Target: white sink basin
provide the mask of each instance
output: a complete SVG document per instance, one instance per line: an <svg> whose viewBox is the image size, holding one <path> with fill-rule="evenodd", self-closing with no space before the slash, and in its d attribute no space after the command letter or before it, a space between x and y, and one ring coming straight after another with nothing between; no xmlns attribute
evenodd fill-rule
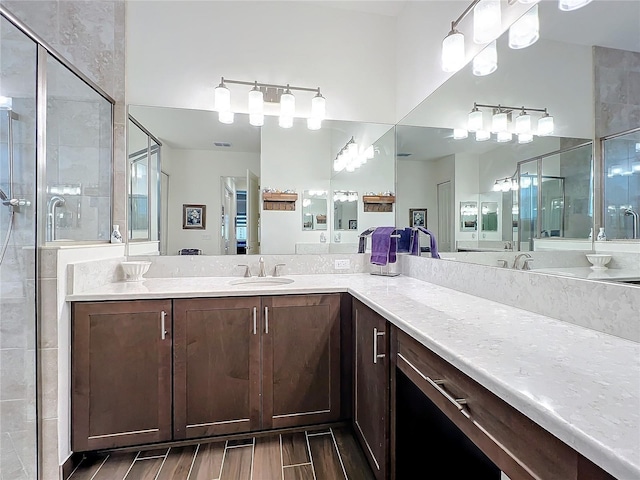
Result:
<svg viewBox="0 0 640 480"><path fill-rule="evenodd" d="M261 286L273 286L289 284L294 282L294 280L289 278L281 277L252 277L248 278L243 278L235 280L228 282L232 285L237 286L242 286L244 285L252 287Z"/></svg>

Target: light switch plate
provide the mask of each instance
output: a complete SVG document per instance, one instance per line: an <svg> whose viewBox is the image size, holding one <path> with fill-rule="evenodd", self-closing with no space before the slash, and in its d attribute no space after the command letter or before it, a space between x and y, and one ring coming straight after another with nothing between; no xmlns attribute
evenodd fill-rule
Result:
<svg viewBox="0 0 640 480"><path fill-rule="evenodd" d="M348 259L337 259L334 264L334 268L337 269L349 269L350 267L350 260Z"/></svg>

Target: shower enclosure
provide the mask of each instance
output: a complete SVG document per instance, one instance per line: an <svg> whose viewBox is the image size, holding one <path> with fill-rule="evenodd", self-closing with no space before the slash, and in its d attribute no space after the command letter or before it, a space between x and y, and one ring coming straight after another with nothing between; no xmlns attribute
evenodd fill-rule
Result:
<svg viewBox="0 0 640 480"><path fill-rule="evenodd" d="M58 325L53 311L41 316L39 261L40 248L61 240L108 241L111 224L113 100L88 80L0 4L0 480L33 480L39 478L39 386L43 379L38 376L41 347L39 335L44 323Z"/></svg>

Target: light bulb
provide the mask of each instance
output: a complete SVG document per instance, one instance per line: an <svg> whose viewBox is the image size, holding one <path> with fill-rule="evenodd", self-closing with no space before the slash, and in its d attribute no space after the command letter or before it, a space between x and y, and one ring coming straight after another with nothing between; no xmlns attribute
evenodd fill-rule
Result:
<svg viewBox="0 0 640 480"><path fill-rule="evenodd" d="M12 99L11 97L1 96L0 94L0 109L12 110Z"/></svg>
<svg viewBox="0 0 640 480"><path fill-rule="evenodd" d="M640 162L632 162L631 166L631 170L633 173L637 173L640 172Z"/></svg>
<svg viewBox="0 0 640 480"><path fill-rule="evenodd" d="M504 179L501 185L501 191L506 192L511 190L511 181L508 179Z"/></svg>
<svg viewBox="0 0 640 480"><path fill-rule="evenodd" d="M248 99L248 104L249 114L260 115L264 114L264 105L263 92L258 89L257 83L249 92Z"/></svg>
<svg viewBox="0 0 640 480"><path fill-rule="evenodd" d="M469 113L468 117L468 121L467 130L471 132L476 132L474 131L482 130L483 126L483 114L478 108L474 106L473 110Z"/></svg>
<svg viewBox="0 0 640 480"><path fill-rule="evenodd" d="M319 89L318 92L312 99L311 104L311 117L320 121L325 119L326 107L326 102L325 98L321 95Z"/></svg>
<svg viewBox="0 0 640 480"><path fill-rule="evenodd" d="M220 111L219 114L219 120L221 123L228 124L232 124L234 121L234 112L228 111Z"/></svg>
<svg viewBox="0 0 640 480"><path fill-rule="evenodd" d="M495 40L490 43L479 53L474 57L472 70L474 75L479 76L484 76L493 73L497 68L497 53L496 42Z"/></svg>
<svg viewBox="0 0 640 480"><path fill-rule="evenodd" d="M529 133L522 133L518 134L518 143L521 144L531 143L533 140L533 135Z"/></svg>
<svg viewBox="0 0 640 480"><path fill-rule="evenodd" d="M507 113L499 111L498 113L493 114L492 119L492 126L491 131L496 133L506 131L507 129Z"/></svg>
<svg viewBox="0 0 640 480"><path fill-rule="evenodd" d="M534 5L531 9L527 11L524 15L511 25L508 36L509 38L509 47L513 49L521 49L529 46L536 42L539 38L539 26L538 5Z"/></svg>
<svg viewBox="0 0 640 480"><path fill-rule="evenodd" d="M280 115L279 120L279 126L282 128L291 128L293 125L293 117L291 116Z"/></svg>
<svg viewBox="0 0 640 480"><path fill-rule="evenodd" d="M572 11L580 8L585 6L593 0L559 0L558 8L563 11Z"/></svg>
<svg viewBox="0 0 640 480"><path fill-rule="evenodd" d="M501 186L497 179L493 186L492 190L495 192L501 191Z"/></svg>
<svg viewBox="0 0 640 480"><path fill-rule="evenodd" d="M249 116L249 123L254 126L263 126L264 124L264 115L262 114L250 113Z"/></svg>
<svg viewBox="0 0 640 480"><path fill-rule="evenodd" d="M479 130L475 132L475 140L478 141L484 141L489 140L491 135L489 131L487 130Z"/></svg>
<svg viewBox="0 0 640 480"><path fill-rule="evenodd" d="M214 89L214 107L216 111L221 112L227 112L231 110L230 101L230 93L229 89L225 85L223 81Z"/></svg>
<svg viewBox="0 0 640 480"><path fill-rule="evenodd" d="M453 72L457 71L465 65L465 56L464 35L456 30L452 30L443 40L442 45L442 69L446 72Z"/></svg>
<svg viewBox="0 0 640 480"><path fill-rule="evenodd" d="M515 125L515 132L518 134L529 134L531 131L531 116L522 109L522 113L516 118Z"/></svg>
<svg viewBox="0 0 640 480"><path fill-rule="evenodd" d="M468 137L468 132L466 129L456 128L453 133L453 138L458 140L460 139L464 139Z"/></svg>
<svg viewBox="0 0 640 480"><path fill-rule="evenodd" d="M365 150L365 153L366 159L373 159L375 155L375 150L372 144Z"/></svg>
<svg viewBox="0 0 640 480"><path fill-rule="evenodd" d="M547 136L553 134L554 130L554 118L545 112L545 113L538 121L538 126L537 130L539 136Z"/></svg>
<svg viewBox="0 0 640 480"><path fill-rule="evenodd" d="M295 116L295 99L294 95L293 95L290 90L288 85L287 88L280 98L280 115L282 116L291 117Z"/></svg>
<svg viewBox="0 0 640 480"><path fill-rule="evenodd" d="M499 131L497 134L497 142L499 143L503 143L510 142L512 139L512 133L507 131Z"/></svg>
<svg viewBox="0 0 640 480"><path fill-rule="evenodd" d="M319 130L321 127L322 121L319 119L312 117L311 117L307 119L307 126L309 130Z"/></svg>
<svg viewBox="0 0 640 480"><path fill-rule="evenodd" d="M482 44L490 42L500 36L502 27L501 16L501 11L500 0L482 0L473 8L473 22L474 30L473 39L475 43Z"/></svg>

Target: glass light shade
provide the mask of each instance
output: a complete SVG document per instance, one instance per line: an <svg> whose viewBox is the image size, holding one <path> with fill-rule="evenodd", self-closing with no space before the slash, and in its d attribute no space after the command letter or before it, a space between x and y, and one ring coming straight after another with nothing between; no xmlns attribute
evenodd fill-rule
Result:
<svg viewBox="0 0 640 480"><path fill-rule="evenodd" d="M11 110L12 108L12 99L11 97L1 96L0 94L0 109L4 109Z"/></svg>
<svg viewBox="0 0 640 480"><path fill-rule="evenodd" d="M467 130L471 132L475 132L479 130L482 130L483 126L483 112L475 108L468 114L468 121Z"/></svg>
<svg viewBox="0 0 640 480"><path fill-rule="evenodd" d="M263 114L264 110L264 105L263 92L256 87L249 91L248 98L248 104L249 114L255 114L259 115Z"/></svg>
<svg viewBox="0 0 640 480"><path fill-rule="evenodd" d="M291 117L295 116L295 98L293 94L287 89L281 96L280 101L280 113L281 117L283 116L287 117Z"/></svg>
<svg viewBox="0 0 640 480"><path fill-rule="evenodd" d="M254 126L263 126L264 124L264 114L250 113L249 116L249 123Z"/></svg>
<svg viewBox="0 0 640 480"><path fill-rule="evenodd" d="M351 163L349 163L345 168L345 169L347 172L351 172L355 171L355 165Z"/></svg>
<svg viewBox="0 0 640 480"><path fill-rule="evenodd" d="M446 72L456 72L464 66L465 62L465 57L464 36L462 33L455 31L451 31L444 39L442 43L442 69Z"/></svg>
<svg viewBox="0 0 640 480"><path fill-rule="evenodd" d="M507 179L505 179L501 184L501 190L502 192L506 192L511 190L511 181Z"/></svg>
<svg viewBox="0 0 640 480"><path fill-rule="evenodd" d="M499 143L503 143L510 142L512 139L512 133L507 131L499 131L497 134L497 142Z"/></svg>
<svg viewBox="0 0 640 480"><path fill-rule="evenodd" d="M348 152L351 158L351 159L355 159L358 155L358 147L357 143L353 142L350 142L348 146Z"/></svg>
<svg viewBox="0 0 640 480"><path fill-rule="evenodd" d="M622 167L619 165L614 165L610 167L608 171L608 176L610 177L618 175L622 175L623 171Z"/></svg>
<svg viewBox="0 0 640 480"><path fill-rule="evenodd" d="M523 112L516 118L515 123L515 132L518 134L529 134L531 131L531 116Z"/></svg>
<svg viewBox="0 0 640 480"><path fill-rule="evenodd" d="M339 172L340 171L344 168L338 159L335 159L333 163L333 169L335 172Z"/></svg>
<svg viewBox="0 0 640 480"><path fill-rule="evenodd" d="M454 128L453 137L455 139L464 139L468 137L468 131L465 129L456 128L455 130Z"/></svg>
<svg viewBox="0 0 640 480"><path fill-rule="evenodd" d="M495 40L490 43L479 53L474 57L472 70L474 75L479 76L484 76L493 73L497 68L497 53L496 42Z"/></svg>
<svg viewBox="0 0 640 480"><path fill-rule="evenodd" d="M221 84L214 89L214 102L215 110L219 112L229 112L231 108L230 103L230 90Z"/></svg>
<svg viewBox="0 0 640 480"><path fill-rule="evenodd" d="M493 191L496 192L501 191L501 185L499 181L497 180L496 180L492 188Z"/></svg>
<svg viewBox="0 0 640 480"><path fill-rule="evenodd" d="M633 173L637 173L640 172L640 162L632 162L631 166L631 170Z"/></svg>
<svg viewBox="0 0 640 480"><path fill-rule="evenodd" d="M234 121L234 112L228 111L220 111L219 114L219 120L221 123L228 124L232 124Z"/></svg>
<svg viewBox="0 0 640 480"><path fill-rule="evenodd" d="M326 108L326 101L324 97L319 93L312 98L311 105L311 117L315 119L322 120L325 118Z"/></svg>
<svg viewBox="0 0 640 480"><path fill-rule="evenodd" d="M514 23L510 26L508 35L509 39L509 47L513 49L521 49L529 46L536 42L539 38L539 26L538 5L536 4Z"/></svg>
<svg viewBox="0 0 640 480"><path fill-rule="evenodd" d="M474 30L473 39L475 43L482 44L490 42L500 36L502 27L501 16L501 11L500 0L482 0L473 8L473 22Z"/></svg>
<svg viewBox="0 0 640 480"><path fill-rule="evenodd" d="M563 11L570 11L578 9L589 4L593 0L559 0L558 8Z"/></svg>
<svg viewBox="0 0 640 480"><path fill-rule="evenodd" d="M291 116L280 115L279 120L279 126L282 128L291 128L293 125L293 117Z"/></svg>
<svg viewBox="0 0 640 480"><path fill-rule="evenodd" d="M507 113L501 112L493 114L492 119L492 126L491 131L497 133L506 131L508 127L507 120Z"/></svg>
<svg viewBox="0 0 640 480"><path fill-rule="evenodd" d="M485 141L490 139L491 133L487 130L479 130L475 132L475 140L478 141Z"/></svg>
<svg viewBox="0 0 640 480"><path fill-rule="evenodd" d="M512 179L511 182L511 190L515 191L519 190L519 185L517 180L516 179Z"/></svg>
<svg viewBox="0 0 640 480"><path fill-rule="evenodd" d="M520 2L518 3L527 4L536 3L540 1L541 0L517 0Z"/></svg>
<svg viewBox="0 0 640 480"><path fill-rule="evenodd" d="M322 121L323 120L311 117L307 119L307 126L309 130L319 130L321 127Z"/></svg>
<svg viewBox="0 0 640 480"><path fill-rule="evenodd" d="M521 144L531 143L533 140L533 135L529 133L522 133L518 134L518 143Z"/></svg>
<svg viewBox="0 0 640 480"><path fill-rule="evenodd" d="M544 136L551 135L554 131L554 119L552 115L544 114L538 121L538 125L537 130L539 136Z"/></svg>
<svg viewBox="0 0 640 480"><path fill-rule="evenodd" d="M365 151L365 157L368 159L373 159L375 155L375 151L373 145L370 145Z"/></svg>

